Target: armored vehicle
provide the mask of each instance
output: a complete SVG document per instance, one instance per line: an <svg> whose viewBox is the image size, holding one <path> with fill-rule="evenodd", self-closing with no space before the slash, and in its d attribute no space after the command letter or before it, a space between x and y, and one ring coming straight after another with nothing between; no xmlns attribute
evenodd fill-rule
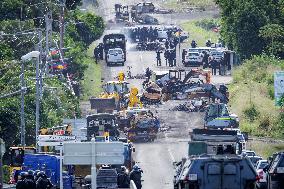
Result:
<svg viewBox="0 0 284 189"><path fill-rule="evenodd" d="M243 147L243 138L239 136L238 131L214 130L194 129L191 137L192 141L189 142L188 157L177 163L175 163L176 170L173 182L174 186L174 189L254 189L257 178L257 174L251 162L248 157L243 157L239 155L242 151Z"/></svg>

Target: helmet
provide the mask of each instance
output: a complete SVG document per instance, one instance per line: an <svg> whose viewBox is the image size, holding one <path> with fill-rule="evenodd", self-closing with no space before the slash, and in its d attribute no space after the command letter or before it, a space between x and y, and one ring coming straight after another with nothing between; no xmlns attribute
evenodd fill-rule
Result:
<svg viewBox="0 0 284 189"><path fill-rule="evenodd" d="M46 174L42 171L39 171L37 174L38 177L44 177L42 176Z"/></svg>
<svg viewBox="0 0 284 189"><path fill-rule="evenodd" d="M38 176L36 175L41 171L39 170L35 170L34 172L34 176Z"/></svg>
<svg viewBox="0 0 284 189"><path fill-rule="evenodd" d="M32 170L28 170L28 172L27 172L29 176L33 176L34 175L34 171Z"/></svg>
<svg viewBox="0 0 284 189"><path fill-rule="evenodd" d="M139 170L139 167L136 163L133 167L133 170Z"/></svg>
<svg viewBox="0 0 284 189"><path fill-rule="evenodd" d="M29 174L27 172L21 172L19 175L22 177L20 178L24 178Z"/></svg>

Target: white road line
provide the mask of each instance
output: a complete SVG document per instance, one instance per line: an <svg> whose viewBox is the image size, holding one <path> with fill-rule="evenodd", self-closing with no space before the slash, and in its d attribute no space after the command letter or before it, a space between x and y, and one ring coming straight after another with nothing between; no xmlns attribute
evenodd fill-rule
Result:
<svg viewBox="0 0 284 189"><path fill-rule="evenodd" d="M171 149L167 143L167 150L169 153L170 159L171 157L172 162L175 162L175 158L174 157ZM168 143L169 141L169 139L167 133L165 133L165 138Z"/></svg>

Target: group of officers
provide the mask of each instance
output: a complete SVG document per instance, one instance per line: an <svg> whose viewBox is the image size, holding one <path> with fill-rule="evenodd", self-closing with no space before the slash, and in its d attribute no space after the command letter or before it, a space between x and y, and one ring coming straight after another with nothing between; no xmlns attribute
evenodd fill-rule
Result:
<svg viewBox="0 0 284 189"><path fill-rule="evenodd" d="M179 42L175 39L177 38L170 38L165 41L165 47L164 56L166 64L166 66L167 66L171 67L176 66L176 48ZM161 49L157 49L156 54L156 60L157 66L161 66L162 65L161 60L161 55L163 52Z"/></svg>
<svg viewBox="0 0 284 189"><path fill-rule="evenodd" d="M16 185L16 189L51 189L53 186L49 179L43 171L41 171L37 170L37 171L30 170L27 172L22 172L19 174L19 178Z"/></svg>
<svg viewBox="0 0 284 189"><path fill-rule="evenodd" d="M133 167L132 171L128 174L125 167L123 166L121 167L121 171L118 175L117 180L118 188L130 188L130 180L133 180L135 184L137 189L141 189L142 187L142 175L143 171L136 163Z"/></svg>

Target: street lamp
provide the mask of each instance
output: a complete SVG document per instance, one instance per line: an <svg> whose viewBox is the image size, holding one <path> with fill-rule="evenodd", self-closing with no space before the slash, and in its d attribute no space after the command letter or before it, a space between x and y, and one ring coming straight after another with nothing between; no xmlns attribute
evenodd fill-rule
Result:
<svg viewBox="0 0 284 189"><path fill-rule="evenodd" d="M22 61L21 70L21 145L24 146L25 146L25 128L24 109L24 95L25 91L24 82L24 62L26 62L34 58L38 59L37 60L36 67L36 147L37 145L38 136L39 124L39 96L40 98L39 89L39 58L40 52L38 51L32 51L21 57L21 63Z"/></svg>

